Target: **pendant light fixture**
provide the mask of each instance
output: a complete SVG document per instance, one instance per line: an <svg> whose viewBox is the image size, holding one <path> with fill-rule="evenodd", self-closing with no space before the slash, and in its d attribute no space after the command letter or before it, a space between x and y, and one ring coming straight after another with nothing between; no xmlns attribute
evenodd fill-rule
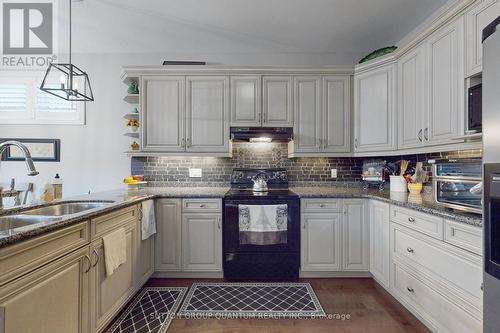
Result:
<svg viewBox="0 0 500 333"><path fill-rule="evenodd" d="M83 71L72 63L72 0L69 0L69 63L51 63L48 68L40 88L43 91L68 101L94 101L94 98L89 79L87 73Z"/></svg>

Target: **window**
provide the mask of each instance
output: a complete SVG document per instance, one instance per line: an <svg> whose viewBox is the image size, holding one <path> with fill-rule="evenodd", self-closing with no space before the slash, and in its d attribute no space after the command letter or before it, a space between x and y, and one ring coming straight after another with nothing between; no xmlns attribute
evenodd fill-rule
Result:
<svg viewBox="0 0 500 333"><path fill-rule="evenodd" d="M43 77L39 75L30 75L20 74L7 77L3 76L0 79L0 124L85 124L85 103L79 102L69 102L42 91L38 88Z"/></svg>

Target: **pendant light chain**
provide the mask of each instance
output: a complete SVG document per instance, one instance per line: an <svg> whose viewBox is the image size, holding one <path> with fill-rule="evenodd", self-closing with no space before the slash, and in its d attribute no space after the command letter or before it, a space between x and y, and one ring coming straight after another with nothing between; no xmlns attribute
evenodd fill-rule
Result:
<svg viewBox="0 0 500 333"><path fill-rule="evenodd" d="M72 90L73 88L73 78L72 59L72 0L69 0L69 68L69 89Z"/></svg>

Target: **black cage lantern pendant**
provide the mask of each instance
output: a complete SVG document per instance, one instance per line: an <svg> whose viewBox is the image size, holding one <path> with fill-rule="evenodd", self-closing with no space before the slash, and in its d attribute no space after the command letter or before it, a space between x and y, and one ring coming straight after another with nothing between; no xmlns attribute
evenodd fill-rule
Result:
<svg viewBox="0 0 500 333"><path fill-rule="evenodd" d="M68 101L94 101L94 98L89 79L88 74L76 66L72 64L72 49L71 45L72 39L72 0L69 0L69 63L51 63L48 68L40 88L43 91Z"/></svg>

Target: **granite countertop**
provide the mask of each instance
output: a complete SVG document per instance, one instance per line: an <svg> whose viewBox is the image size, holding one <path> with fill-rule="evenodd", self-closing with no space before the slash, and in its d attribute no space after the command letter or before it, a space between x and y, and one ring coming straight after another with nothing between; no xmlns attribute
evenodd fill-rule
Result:
<svg viewBox="0 0 500 333"><path fill-rule="evenodd" d="M396 193L385 190L381 191L374 189L365 190L360 187L292 187L291 190L296 193L302 198L362 198L373 199L404 207L410 208L421 212L429 214L479 227L482 227L483 219L481 215L477 214L462 212L447 208L437 204L434 200L433 195L424 193L416 195L411 195L408 193Z"/></svg>
<svg viewBox="0 0 500 333"><path fill-rule="evenodd" d="M158 198L223 198L229 187L150 187L138 190L129 190L125 189L101 192L73 197L62 200L59 202L82 201L94 201L113 202L108 205L79 213L60 217L52 221L29 225L12 230L0 231L0 247L2 247L77 223L133 205L146 200ZM437 205L430 194L424 194L413 197L405 193L398 194L370 189L365 191L360 187L329 186L331 187L291 187L292 191L296 193L302 198L362 198L373 199L408 208L475 226L482 227L482 217L479 215L459 212ZM5 209L1 215L21 214L23 211L57 203L56 201L50 204L40 204L27 207Z"/></svg>
<svg viewBox="0 0 500 333"><path fill-rule="evenodd" d="M108 205L79 213L60 217L50 221L29 225L11 230L0 231L0 248L12 244L46 233L80 222L130 206L149 199L160 198L222 198L229 189L228 187L184 187L180 188L172 187L166 187L158 188L152 187L138 190L126 190L128 189L99 192L87 195L83 195L67 198L47 204L37 204L26 207L5 209L0 216L16 214L20 214L24 211L54 204L75 201L90 201L113 202Z"/></svg>

